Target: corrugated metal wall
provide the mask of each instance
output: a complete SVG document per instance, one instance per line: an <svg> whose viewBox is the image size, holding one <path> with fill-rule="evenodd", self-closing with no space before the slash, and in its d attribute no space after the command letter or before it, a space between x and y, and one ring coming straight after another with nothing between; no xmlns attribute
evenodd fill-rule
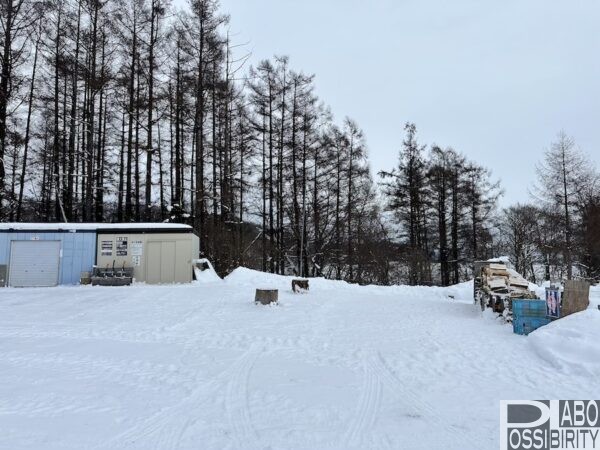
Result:
<svg viewBox="0 0 600 450"><path fill-rule="evenodd" d="M79 284L81 271L91 271L95 261L96 249L96 232L62 232L58 233L48 232L39 233L31 232L22 232L0 231L0 264L9 264L10 255L11 241L16 240L54 240L61 241L61 245L62 255L60 265L59 284Z"/></svg>

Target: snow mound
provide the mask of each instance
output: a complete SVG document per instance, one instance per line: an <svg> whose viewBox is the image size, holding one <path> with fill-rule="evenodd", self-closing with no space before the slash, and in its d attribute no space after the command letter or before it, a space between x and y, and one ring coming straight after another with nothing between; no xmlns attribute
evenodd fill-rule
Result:
<svg viewBox="0 0 600 450"><path fill-rule="evenodd" d="M600 373L600 348L597 344L600 340L600 311L591 308L581 312L577 313L556 321L531 333L528 340L536 353L550 364L566 372L580 371L596 375Z"/></svg>
<svg viewBox="0 0 600 450"><path fill-rule="evenodd" d="M243 267L238 267L225 277L226 281L232 284L247 284L258 285L262 287L277 287L285 282L286 286L292 277L262 272Z"/></svg>
<svg viewBox="0 0 600 450"><path fill-rule="evenodd" d="M375 295L394 295L397 299L419 298L425 301L446 301L450 300L455 302L473 304L473 280L448 287L415 286L399 285L384 286L376 285L364 285L352 284L345 281L306 277L309 281L309 292L333 291L337 293L342 292L351 295L360 293L361 297L368 298ZM243 267L238 267L225 278L226 282L233 285L250 285L259 289L278 289L282 291L291 291L291 280L298 277L267 273ZM328 298L332 300L338 298L333 294Z"/></svg>
<svg viewBox="0 0 600 450"><path fill-rule="evenodd" d="M206 259L202 259L197 262L202 262L207 264L208 268L204 270L199 269L197 266L194 266L194 272L196 283L211 283L219 281L223 281L216 272L213 267L211 263Z"/></svg>
<svg viewBox="0 0 600 450"><path fill-rule="evenodd" d="M227 276L225 278L226 282L239 285L251 285L257 288L272 289L291 290L291 280L298 278L297 276L290 276L267 273L243 267L238 267ZM322 278L317 278L303 277L309 279L310 289L317 288L321 290L326 289L334 289L351 287L355 286L344 281L336 280L330 280Z"/></svg>

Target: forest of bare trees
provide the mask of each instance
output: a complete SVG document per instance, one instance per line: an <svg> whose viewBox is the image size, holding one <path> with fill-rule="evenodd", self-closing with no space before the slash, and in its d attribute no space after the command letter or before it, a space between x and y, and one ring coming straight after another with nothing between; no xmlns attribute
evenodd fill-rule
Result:
<svg viewBox="0 0 600 450"><path fill-rule="evenodd" d="M532 189L532 202L527 204L519 204L503 210L501 225L504 252L510 257L518 271L533 281L580 278L595 280L600 279L600 177L594 165L577 146L575 140L561 131L546 151L537 168L537 182Z"/></svg>
<svg viewBox="0 0 600 450"><path fill-rule="evenodd" d="M496 204L502 190L488 170L451 148L419 144L415 124L405 125L396 167L374 178L369 168L366 139L358 123L348 118L338 121L315 92L314 77L294 68L286 56L277 56L249 67L247 50L230 39L228 19L215 0L192 0L180 11L164 0L59 0L48 2L29 0L0 0L1 31L0 42L0 221L132 222L137 221L168 221L192 224L201 240L201 251L223 275L241 264L270 272L334 278L363 283L453 284L468 278L471 261L510 253L519 270L535 278L537 266L545 266L547 279L563 269L565 276L573 277L572 267L589 277L598 277L600 205L594 171L586 173L586 190L577 188L572 179L584 175L574 144L565 136L552 147L541 172L554 171L553 184L539 186L545 205L514 207L500 213Z"/></svg>

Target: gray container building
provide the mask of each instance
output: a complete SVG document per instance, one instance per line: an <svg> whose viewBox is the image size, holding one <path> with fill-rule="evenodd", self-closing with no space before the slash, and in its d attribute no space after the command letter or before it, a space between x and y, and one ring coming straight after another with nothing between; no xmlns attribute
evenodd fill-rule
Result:
<svg viewBox="0 0 600 450"><path fill-rule="evenodd" d="M199 255L199 240L189 225L162 223L113 224L91 223L0 223L0 286L5 285L16 287L34 287L78 284L82 272L91 272L94 266L103 267L133 267L134 280L153 284L166 283L185 283L193 280L193 261Z"/></svg>

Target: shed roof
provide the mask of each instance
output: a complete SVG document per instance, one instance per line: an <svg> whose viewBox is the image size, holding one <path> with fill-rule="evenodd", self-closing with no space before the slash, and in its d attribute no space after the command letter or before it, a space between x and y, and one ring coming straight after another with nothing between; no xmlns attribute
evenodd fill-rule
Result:
<svg viewBox="0 0 600 450"><path fill-rule="evenodd" d="M24 223L8 222L6 223L0 223L0 231L16 231L39 232L81 232L85 231L108 232L114 231L117 232L180 232L192 232L192 227L184 224L170 223L63 223Z"/></svg>

